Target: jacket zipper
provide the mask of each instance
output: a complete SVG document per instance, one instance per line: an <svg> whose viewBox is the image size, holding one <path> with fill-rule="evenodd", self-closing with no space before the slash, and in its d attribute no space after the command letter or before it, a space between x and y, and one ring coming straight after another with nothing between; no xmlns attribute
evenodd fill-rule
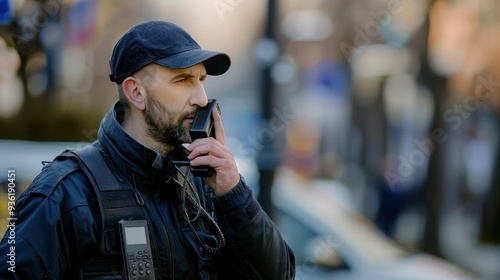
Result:
<svg viewBox="0 0 500 280"><path fill-rule="evenodd" d="M159 237L168 247L167 254L167 260L168 264L167 269L168 279L174 279L174 262L172 256L172 249L170 240L167 229L166 229L164 224L159 210L156 202L150 190L147 194L149 201L154 205L154 209L151 209L150 214L151 219L155 221L159 225L161 230L164 234ZM156 169L152 177L150 189L153 187L154 180L156 173ZM160 265L161 263L161 257L160 259Z"/></svg>
<svg viewBox="0 0 500 280"><path fill-rule="evenodd" d="M169 263L167 269L168 279L174 279L174 263L172 257L172 251L169 237L162 220L158 209L153 196L152 196L150 191L146 191L146 195L150 203L144 203L141 193L137 188L135 181L135 175L133 172L132 176L134 181L133 184L136 199L138 204L145 207L147 214L148 222L152 225L159 225L159 229L164 233L159 235L160 241L168 246L167 255L167 260ZM156 261L160 267L158 269L159 275L162 279L163 272L163 268L161 266L161 253L158 242L153 242L156 254ZM154 206L154 209L150 206L151 202ZM155 234L153 234L154 239ZM153 177L154 180L154 174Z"/></svg>

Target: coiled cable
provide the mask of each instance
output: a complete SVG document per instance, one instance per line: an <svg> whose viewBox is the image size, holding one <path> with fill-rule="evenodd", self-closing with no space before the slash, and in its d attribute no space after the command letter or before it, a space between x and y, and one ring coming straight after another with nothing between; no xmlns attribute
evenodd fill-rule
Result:
<svg viewBox="0 0 500 280"><path fill-rule="evenodd" d="M182 184L180 184L181 190L181 204L184 211L184 218L190 227L194 234L197 240L200 245L200 251L205 252L209 254L216 254L220 253L225 246L225 238L220 228L217 223L206 210L202 207L200 203L200 199L198 193L194 187L188 179L190 170L188 167L185 175L181 169L176 166L175 167L184 179ZM217 242L217 246L213 247L203 242L198 235L192 223L201 217L207 223L211 230L215 232L214 234L216 238ZM190 219L186 206L186 200L198 211L193 219ZM188 187L192 191L188 192Z"/></svg>

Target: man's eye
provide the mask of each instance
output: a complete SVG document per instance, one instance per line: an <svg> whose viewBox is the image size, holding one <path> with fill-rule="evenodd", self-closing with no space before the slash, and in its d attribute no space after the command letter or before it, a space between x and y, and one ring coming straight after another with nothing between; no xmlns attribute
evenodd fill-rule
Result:
<svg viewBox="0 0 500 280"><path fill-rule="evenodd" d="M179 83L185 83L189 81L189 79L188 78L184 78L177 81Z"/></svg>

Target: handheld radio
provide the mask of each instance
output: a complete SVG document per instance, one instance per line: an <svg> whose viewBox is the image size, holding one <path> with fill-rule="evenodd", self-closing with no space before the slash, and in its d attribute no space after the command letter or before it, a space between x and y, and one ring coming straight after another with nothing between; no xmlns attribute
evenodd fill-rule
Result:
<svg viewBox="0 0 500 280"><path fill-rule="evenodd" d="M152 254L147 223L146 220L121 220L119 223L119 227L122 243L122 250L125 267L125 271L127 279L148 280L153 280L155 279Z"/></svg>

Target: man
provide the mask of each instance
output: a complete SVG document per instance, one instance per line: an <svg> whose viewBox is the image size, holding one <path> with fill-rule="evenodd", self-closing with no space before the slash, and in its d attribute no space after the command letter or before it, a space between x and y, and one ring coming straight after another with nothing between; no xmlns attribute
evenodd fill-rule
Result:
<svg viewBox="0 0 500 280"><path fill-rule="evenodd" d="M219 112L213 109L215 137L200 138L189 144L184 156L180 144L192 142L189 132L196 110L208 104L203 82L207 75L221 75L229 69L230 61L226 54L202 50L186 31L171 23L162 21L151 21L134 26L116 43L110 62L111 80L117 83L119 99L101 122L97 141L78 156L67 151L50 163L19 198L16 205L15 244L9 244L8 231L0 243L0 277L23 279L122 279L128 274L145 277L145 273L158 279L294 279L294 263L293 254L272 222L253 198L250 190L238 172L234 157L226 145L225 136ZM146 221L150 242L139 234L131 235L122 226L123 220ZM189 161L192 166L209 166L215 171L211 177L189 177L189 168L174 166L176 162ZM128 244L148 244L152 250L141 250L137 255L128 251ZM98 151L95 161L84 161L87 151ZM98 182L103 177L114 182L104 186ZM9 253L13 247L15 253L13 270ZM139 265L134 258L153 259ZM90 167L100 161L104 163L89 173Z"/></svg>

